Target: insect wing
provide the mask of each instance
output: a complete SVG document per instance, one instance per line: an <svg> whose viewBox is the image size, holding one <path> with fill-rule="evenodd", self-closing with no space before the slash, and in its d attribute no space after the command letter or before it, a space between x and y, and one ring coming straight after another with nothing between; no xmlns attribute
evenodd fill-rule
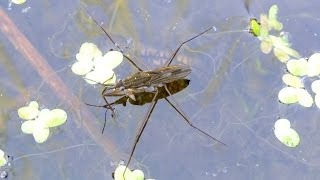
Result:
<svg viewBox="0 0 320 180"><path fill-rule="evenodd" d="M127 78L122 80L123 85L126 89L133 88L139 88L147 85L147 84L153 77L154 76L158 74L156 74L151 72L145 71L140 71L142 72L138 72L132 75Z"/></svg>
<svg viewBox="0 0 320 180"><path fill-rule="evenodd" d="M170 66L156 69L155 71L159 72L161 72L156 75L152 76L152 77L149 82L149 86L163 84L169 83L184 78L191 73L191 68L187 66L180 66L176 65L178 66Z"/></svg>

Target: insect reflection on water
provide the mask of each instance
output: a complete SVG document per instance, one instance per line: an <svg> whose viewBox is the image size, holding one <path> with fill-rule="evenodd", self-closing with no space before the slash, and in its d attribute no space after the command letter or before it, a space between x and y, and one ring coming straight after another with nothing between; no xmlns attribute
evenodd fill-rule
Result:
<svg viewBox="0 0 320 180"><path fill-rule="evenodd" d="M174 65L170 66L172 62L183 45L215 28L214 26L211 27L181 43L172 54L170 58L163 67L145 71L140 68L132 59L125 55L123 56L140 71L124 79L120 80L116 84L107 85L102 92L102 96L107 104L103 105L87 105L98 107L103 107L111 111L111 115L115 118L116 114L114 106L118 104L126 105L127 101L135 105L143 105L147 103L151 104L146 115L137 132L133 146L130 153L128 161L126 163L126 167L128 167L133 155L138 142L159 99L165 99L169 104L191 127L211 139L218 142L223 145L225 144L199 128L193 125L186 115L182 111L173 100L168 99L168 97L186 88L189 84L189 80L185 79L191 72L191 67L184 65ZM103 27L93 18L89 15L91 18L101 29L107 36L110 41L122 52L122 50L115 42ZM110 103L106 98L110 96L119 96L119 99ZM103 132L106 124L106 112L105 114L105 120L102 132Z"/></svg>

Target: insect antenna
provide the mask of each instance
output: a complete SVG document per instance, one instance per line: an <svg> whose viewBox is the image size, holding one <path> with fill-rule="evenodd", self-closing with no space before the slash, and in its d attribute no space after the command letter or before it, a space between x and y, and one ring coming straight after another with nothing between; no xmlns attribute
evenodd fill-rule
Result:
<svg viewBox="0 0 320 180"><path fill-rule="evenodd" d="M170 65L172 62L174 58L184 44L185 44L200 36L209 31L212 29L215 29L215 27L213 26L209 28L193 37L181 43L180 45L174 52L170 58L166 63L164 66L166 67Z"/></svg>

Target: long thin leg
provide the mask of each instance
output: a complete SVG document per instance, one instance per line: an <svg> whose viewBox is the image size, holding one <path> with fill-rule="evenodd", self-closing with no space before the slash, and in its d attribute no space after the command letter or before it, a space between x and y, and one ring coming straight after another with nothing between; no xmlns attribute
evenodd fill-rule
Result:
<svg viewBox="0 0 320 180"><path fill-rule="evenodd" d="M158 89L155 93L155 94L153 98L152 103L146 115L144 120L140 126L135 139L134 144L131 151L128 161L126 165L127 168L131 160L137 144L147 124L149 119L150 119L150 117L157 103L157 102L156 98L158 94ZM126 168L125 170L123 175L125 174Z"/></svg>
<svg viewBox="0 0 320 180"><path fill-rule="evenodd" d="M226 144L215 138L210 135L199 128L193 125L191 122L186 116L183 112L173 105L173 104L169 99L165 98L166 101L180 114L183 118L191 127L205 135L210 138L226 146L227 146Z"/></svg>
<svg viewBox="0 0 320 180"><path fill-rule="evenodd" d="M122 54L123 52L123 51L121 47L115 43L115 42L103 27L94 19L86 9L84 9L88 15L101 29L107 36L110 41L119 49ZM139 71L143 71L134 61L127 56L123 54L123 56L131 62Z"/></svg>
<svg viewBox="0 0 320 180"><path fill-rule="evenodd" d="M109 108L112 112L112 117L116 116L115 115L114 109L107 100L106 96L104 95L106 90L108 89L106 87L102 92L101 94L106 103L106 106L108 110Z"/></svg>
<svg viewBox="0 0 320 180"><path fill-rule="evenodd" d="M182 46L187 43L198 37L212 29L214 29L213 25L212 27L209 28L195 36L181 43L179 46L174 52L171 57L166 63L164 66L166 67L170 65L172 62L174 58Z"/></svg>
<svg viewBox="0 0 320 180"><path fill-rule="evenodd" d="M176 104L175 102L176 106L166 97L165 99L176 111L177 112L181 115L186 122L193 128L205 135L214 140L226 146L226 144L215 138L210 135L199 128L193 125L189 119L187 117L182 111L181 108L176 108L179 107L177 103ZM171 93L170 92L166 86L165 84L165 88L168 94L171 96Z"/></svg>

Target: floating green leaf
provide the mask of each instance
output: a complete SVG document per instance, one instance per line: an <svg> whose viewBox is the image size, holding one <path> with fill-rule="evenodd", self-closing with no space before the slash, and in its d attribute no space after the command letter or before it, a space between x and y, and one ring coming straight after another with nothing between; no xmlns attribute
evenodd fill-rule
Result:
<svg viewBox="0 0 320 180"><path fill-rule="evenodd" d="M82 44L79 51L79 54L83 54L82 55L78 57L86 57L87 55L88 60L93 60L93 58L97 57L102 56L102 53L97 46L93 43L86 42ZM80 61L82 60L77 58L78 61ZM82 56L83 55L85 56Z"/></svg>
<svg viewBox="0 0 320 180"><path fill-rule="evenodd" d="M269 10L269 19L268 17L269 23L269 28L272 29L272 28L278 31L282 30L283 26L282 23L277 20L278 9L277 5L272 5Z"/></svg>
<svg viewBox="0 0 320 180"><path fill-rule="evenodd" d="M12 3L17 4L22 4L26 2L26 0L11 0Z"/></svg>
<svg viewBox="0 0 320 180"><path fill-rule="evenodd" d="M263 52L265 54L269 54L272 50L273 49L273 45L271 39L269 37L265 37L263 41L262 40L260 46L261 52Z"/></svg>
<svg viewBox="0 0 320 180"><path fill-rule="evenodd" d="M37 109L39 108L39 104L35 101L31 101L29 104L29 106Z"/></svg>
<svg viewBox="0 0 320 180"><path fill-rule="evenodd" d="M35 119L38 115L40 111L39 111L38 107L39 107L37 103L33 101L27 106L25 106L18 109L18 116L22 119L28 120Z"/></svg>
<svg viewBox="0 0 320 180"><path fill-rule="evenodd" d="M311 107L313 104L313 99L312 97L307 90L303 89L298 89L297 91L298 99L298 103L303 106L306 107Z"/></svg>
<svg viewBox="0 0 320 180"><path fill-rule="evenodd" d="M35 121L33 120L29 120L31 121L26 121L22 123L21 128L22 132L26 134L31 134L33 133L35 124L34 125Z"/></svg>
<svg viewBox="0 0 320 180"><path fill-rule="evenodd" d="M260 35L259 37L262 41L263 38L268 36L269 34L268 19L267 15L263 14L261 14L260 17Z"/></svg>
<svg viewBox="0 0 320 180"><path fill-rule="evenodd" d="M279 101L285 104L290 104L299 102L298 101L298 95L297 88L289 87L285 87L279 91L278 96Z"/></svg>
<svg viewBox="0 0 320 180"><path fill-rule="evenodd" d="M284 144L285 145L289 147L294 147L298 146L300 142L300 138L299 135L294 129L290 128L284 128L282 129L276 129L275 128L274 133L278 140Z"/></svg>
<svg viewBox="0 0 320 180"><path fill-rule="evenodd" d="M89 72L85 77L86 82L90 84L95 84L99 83L104 84L114 84L116 81L116 77L113 71L114 70L108 69L104 69L106 70L100 70Z"/></svg>
<svg viewBox="0 0 320 180"><path fill-rule="evenodd" d="M310 77L312 77L320 75L320 53L316 53L312 55L311 55L308 60L307 71L307 75Z"/></svg>
<svg viewBox="0 0 320 180"><path fill-rule="evenodd" d="M280 119L276 121L274 127L274 133L278 140L284 144L289 147L295 147L299 144L300 140L300 138L298 134L295 130L290 127L290 121L286 119Z"/></svg>
<svg viewBox="0 0 320 180"><path fill-rule="evenodd" d="M65 123L67 119L67 114L64 110L60 109L54 109L52 110L51 111L51 118L46 122L46 126L49 127L56 127L61 125Z"/></svg>
<svg viewBox="0 0 320 180"><path fill-rule="evenodd" d="M320 94L320 80L316 80L312 82L311 87L312 91L317 94Z"/></svg>
<svg viewBox="0 0 320 180"><path fill-rule="evenodd" d="M7 158L5 156L4 150L3 152L0 148L0 167L1 167L7 164Z"/></svg>
<svg viewBox="0 0 320 180"><path fill-rule="evenodd" d="M98 68L104 69L113 69L117 67L123 60L123 54L121 52L117 51L108 51L104 56L100 58L96 58L94 62L96 71Z"/></svg>
<svg viewBox="0 0 320 180"><path fill-rule="evenodd" d="M287 62L290 58L290 56L286 53L278 48L274 48L273 51L276 58L282 62Z"/></svg>
<svg viewBox="0 0 320 180"><path fill-rule="evenodd" d="M316 94L315 97L314 101L315 101L316 106L320 109L320 94Z"/></svg>
<svg viewBox="0 0 320 180"><path fill-rule="evenodd" d="M291 124L289 120L287 119L278 119L275 123L274 125L275 129L284 129L292 127L291 126Z"/></svg>
<svg viewBox="0 0 320 180"><path fill-rule="evenodd" d="M282 51L282 52L287 54L295 58L299 58L301 57L299 53L293 49L289 47L291 46L289 42L288 41L286 36L282 36L278 37L271 35L268 36L271 38L272 43L275 49L276 48L280 50L278 51Z"/></svg>
<svg viewBox="0 0 320 180"><path fill-rule="evenodd" d="M292 87L299 88L303 88L304 86L300 78L296 76L294 76L290 74L284 74L282 77L283 82L287 85Z"/></svg>
<svg viewBox="0 0 320 180"><path fill-rule="evenodd" d="M36 123L35 124L34 130L33 132L33 136L36 142L38 143L42 143L46 141L48 139L50 131L49 132L49 128L46 128Z"/></svg>
<svg viewBox="0 0 320 180"><path fill-rule="evenodd" d="M80 62L75 62L71 67L72 72L78 75L84 75L88 73L92 70L94 66L93 61L78 61Z"/></svg>
<svg viewBox="0 0 320 180"><path fill-rule="evenodd" d="M307 74L307 63L308 63L306 59L301 58L301 59L296 60L296 59L289 60L286 65L287 65L287 68L290 73L296 76L303 76Z"/></svg>
<svg viewBox="0 0 320 180"><path fill-rule="evenodd" d="M290 49L290 45L284 36L277 37L275 36L269 35L263 38L260 38L261 41L260 48L263 53L268 54L270 53L273 48L274 54L281 62L285 62L289 60L290 58L290 56L297 58L301 57L300 56L298 52L291 48Z"/></svg>
<svg viewBox="0 0 320 180"><path fill-rule="evenodd" d="M42 109L39 114L38 117L37 119L36 117L36 121L38 121L38 122L43 124L43 127L47 125L46 124L52 117L53 116L51 111L48 109Z"/></svg>
<svg viewBox="0 0 320 180"><path fill-rule="evenodd" d="M132 171L128 168L125 167L127 166L119 165L116 169L114 173L114 179L117 180L144 180L144 173L140 170L136 170ZM124 173L125 171L125 175Z"/></svg>

